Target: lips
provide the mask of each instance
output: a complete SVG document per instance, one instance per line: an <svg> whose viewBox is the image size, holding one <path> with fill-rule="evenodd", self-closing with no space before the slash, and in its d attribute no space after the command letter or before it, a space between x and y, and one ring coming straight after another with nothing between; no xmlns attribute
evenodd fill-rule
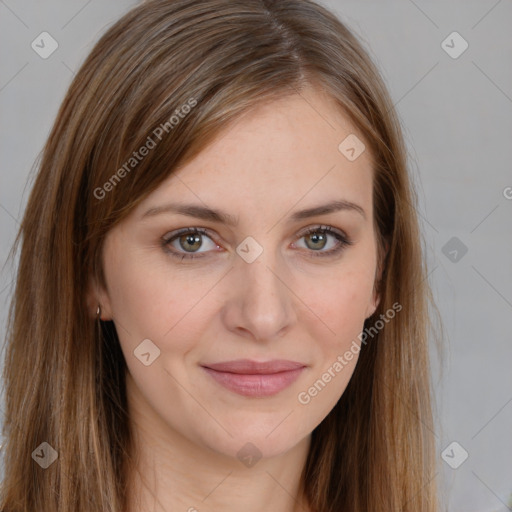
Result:
<svg viewBox="0 0 512 512"><path fill-rule="evenodd" d="M259 362L248 360L236 360L218 363L201 365L204 370L218 383L224 387L240 395L254 397L265 397L275 395L293 383L307 366L302 363L286 360L274 360L263 362Z"/></svg>
<svg viewBox="0 0 512 512"><path fill-rule="evenodd" d="M240 374L273 374L286 371L295 370L305 366L304 364L292 361L284 360L275 360L264 362L258 362L245 359L212 364L203 365L203 366L220 372L224 372Z"/></svg>

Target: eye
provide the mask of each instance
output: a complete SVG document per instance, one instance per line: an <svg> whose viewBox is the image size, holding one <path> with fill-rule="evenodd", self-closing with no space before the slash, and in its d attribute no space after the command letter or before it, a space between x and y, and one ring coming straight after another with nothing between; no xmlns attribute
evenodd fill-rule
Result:
<svg viewBox="0 0 512 512"><path fill-rule="evenodd" d="M331 226L318 226L308 228L301 235L299 240L305 239L306 249L313 249L309 251L313 257L326 257L335 255L341 252L345 247L354 244L348 237ZM335 241L333 247L328 250L323 250L328 244L328 238L331 237Z"/></svg>
<svg viewBox="0 0 512 512"><path fill-rule="evenodd" d="M203 238L207 237L213 246L209 249L214 249L219 247L211 238L208 234L208 230L201 228L185 228L172 233L172 236L166 237L162 240L165 251L173 256L182 259L193 259L203 257L203 252L208 252L208 246L206 251L198 252L198 250L204 246Z"/></svg>
<svg viewBox="0 0 512 512"><path fill-rule="evenodd" d="M221 247L213 241L208 229L206 228L185 228L172 233L162 239L162 245L166 253L181 260L185 259L190 260L205 257L210 250L215 250ZM315 257L319 256L324 257L333 256L341 252L345 247L354 244L343 233L330 226L317 226L308 228L299 235L299 240L305 239L307 251L311 256ZM323 250L328 244L330 236L334 242L334 246L328 250ZM205 247L204 240L205 238L209 240L211 248ZM200 248L205 248L205 251L198 252Z"/></svg>

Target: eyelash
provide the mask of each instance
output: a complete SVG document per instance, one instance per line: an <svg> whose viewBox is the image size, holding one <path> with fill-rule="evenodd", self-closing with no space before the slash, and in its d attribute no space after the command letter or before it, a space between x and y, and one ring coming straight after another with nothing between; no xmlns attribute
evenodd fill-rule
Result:
<svg viewBox="0 0 512 512"><path fill-rule="evenodd" d="M353 243L349 238L335 230L332 226L322 226L309 227L299 236L298 240L309 234L319 233L333 235L339 242L335 248L328 251L316 251L310 250L312 257L326 257L333 256L339 253L348 246L353 245ZM169 248L171 242L180 237L187 234L198 234L206 236L212 239L207 229L194 227L196 228L185 228L172 233L171 236L167 236L162 239L162 245L166 253L181 260L190 260L202 258L208 253L189 254L178 252Z"/></svg>

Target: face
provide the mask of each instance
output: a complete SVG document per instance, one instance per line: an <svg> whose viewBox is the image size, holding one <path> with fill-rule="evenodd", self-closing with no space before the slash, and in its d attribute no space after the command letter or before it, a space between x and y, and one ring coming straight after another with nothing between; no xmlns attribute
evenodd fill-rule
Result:
<svg viewBox="0 0 512 512"><path fill-rule="evenodd" d="M379 302L374 292L377 267L372 198L372 166L369 150L350 160L338 147L348 135L362 137L326 96L312 90L258 107L229 126L215 142L171 176L106 236L103 258L107 286L93 297L102 306L102 318L114 320L128 368L127 382L129 399L144 411L138 420L201 448L234 458L245 443L252 443L264 458L281 454L305 439L333 408L348 384L358 359L359 333ZM328 212L309 211L333 203L342 207Z"/></svg>

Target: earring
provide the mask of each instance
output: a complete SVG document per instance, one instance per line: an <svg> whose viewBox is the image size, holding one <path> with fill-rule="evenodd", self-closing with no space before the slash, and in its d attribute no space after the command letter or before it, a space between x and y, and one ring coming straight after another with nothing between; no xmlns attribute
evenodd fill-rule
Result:
<svg viewBox="0 0 512 512"><path fill-rule="evenodd" d="M99 304L98 303L97 313L96 311L97 319L101 320L101 308Z"/></svg>

